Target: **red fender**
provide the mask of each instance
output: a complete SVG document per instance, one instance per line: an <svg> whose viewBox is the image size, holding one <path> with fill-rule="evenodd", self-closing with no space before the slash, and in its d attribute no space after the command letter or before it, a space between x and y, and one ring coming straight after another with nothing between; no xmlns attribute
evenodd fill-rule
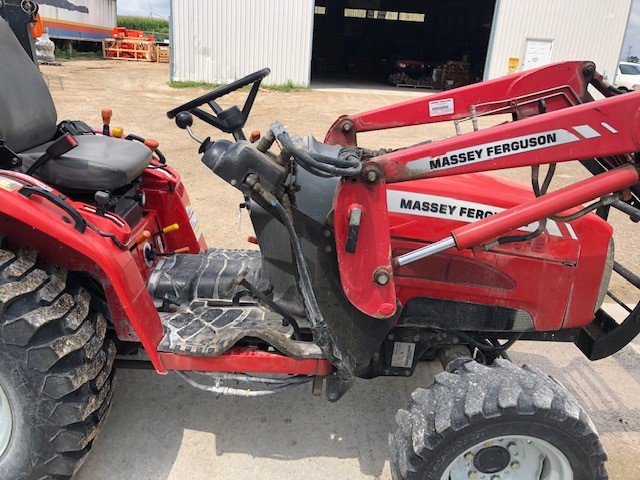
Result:
<svg viewBox="0 0 640 480"><path fill-rule="evenodd" d="M103 232L113 234L125 247L121 248L111 239L88 227L80 233L75 222L66 211L51 201L36 195L26 197L20 193L25 184L31 184L59 195L57 191L31 177L11 171L0 170L0 230L12 248L33 247L39 251L42 260L69 270L86 272L95 276L103 286L118 338L127 341L140 341L158 373L167 373L156 349L163 335L163 330L158 313L147 290L148 272L140 269L141 247L136 245L136 240L144 229L158 229L160 225L156 215L148 215L132 231L124 221L115 215L100 216L92 212L93 208L86 204L65 199L66 203L80 214L84 220ZM207 246L202 239L199 243L192 230L182 227L181 237L190 238L189 247L194 253ZM152 170L144 176L155 174ZM179 185L179 175L174 182ZM182 190L185 199L187 193Z"/></svg>

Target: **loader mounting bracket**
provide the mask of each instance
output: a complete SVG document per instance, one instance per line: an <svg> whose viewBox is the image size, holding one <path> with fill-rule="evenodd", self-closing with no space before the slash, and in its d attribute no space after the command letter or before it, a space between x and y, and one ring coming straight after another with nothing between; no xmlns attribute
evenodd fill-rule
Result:
<svg viewBox="0 0 640 480"><path fill-rule="evenodd" d="M610 316L602 310L598 311L594 320L591 324L583 328L575 343L585 355L591 360L599 360L607 357L619 351L633 340L640 332L640 305L638 305L628 317L623 322L619 324Z"/></svg>

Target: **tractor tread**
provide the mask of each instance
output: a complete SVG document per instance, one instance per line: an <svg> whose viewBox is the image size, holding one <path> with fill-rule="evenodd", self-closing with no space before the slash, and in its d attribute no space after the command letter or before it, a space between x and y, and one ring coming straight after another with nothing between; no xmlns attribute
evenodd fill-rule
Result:
<svg viewBox="0 0 640 480"><path fill-rule="evenodd" d="M21 465L21 472L15 478L68 479L75 473L86 456L103 424L111 405L115 382L114 360L116 351L115 344L107 336L107 321L103 315L91 309L91 296L85 289L72 285L74 278L61 268L56 267L38 268L36 250L24 249L15 254L0 248L0 342L10 346L5 352L0 351L0 365L5 361L29 381L16 388L28 388L27 394L33 397L29 404L37 406L29 413L38 429L32 428L29 433L39 444L36 464ZM0 458L0 473L13 466L5 466Z"/></svg>

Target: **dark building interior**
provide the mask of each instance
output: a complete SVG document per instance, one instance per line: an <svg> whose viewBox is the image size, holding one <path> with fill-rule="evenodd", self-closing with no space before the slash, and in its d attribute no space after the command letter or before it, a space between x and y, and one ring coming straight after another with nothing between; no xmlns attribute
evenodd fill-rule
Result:
<svg viewBox="0 0 640 480"><path fill-rule="evenodd" d="M423 62L424 77L431 76L432 69L453 61L459 62L467 71L468 83L482 80L495 6L495 0L317 0L315 9L312 63L312 79L348 77L354 80L386 82L399 61Z"/></svg>

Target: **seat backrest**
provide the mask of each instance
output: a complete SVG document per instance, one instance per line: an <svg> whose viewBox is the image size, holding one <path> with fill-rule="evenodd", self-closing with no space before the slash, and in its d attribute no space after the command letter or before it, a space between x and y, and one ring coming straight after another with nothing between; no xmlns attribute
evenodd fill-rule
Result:
<svg viewBox="0 0 640 480"><path fill-rule="evenodd" d="M8 148L17 153L34 147L53 139L56 129L57 115L54 104L46 84L40 72L23 49L6 21L0 17L0 138L4 139Z"/></svg>

